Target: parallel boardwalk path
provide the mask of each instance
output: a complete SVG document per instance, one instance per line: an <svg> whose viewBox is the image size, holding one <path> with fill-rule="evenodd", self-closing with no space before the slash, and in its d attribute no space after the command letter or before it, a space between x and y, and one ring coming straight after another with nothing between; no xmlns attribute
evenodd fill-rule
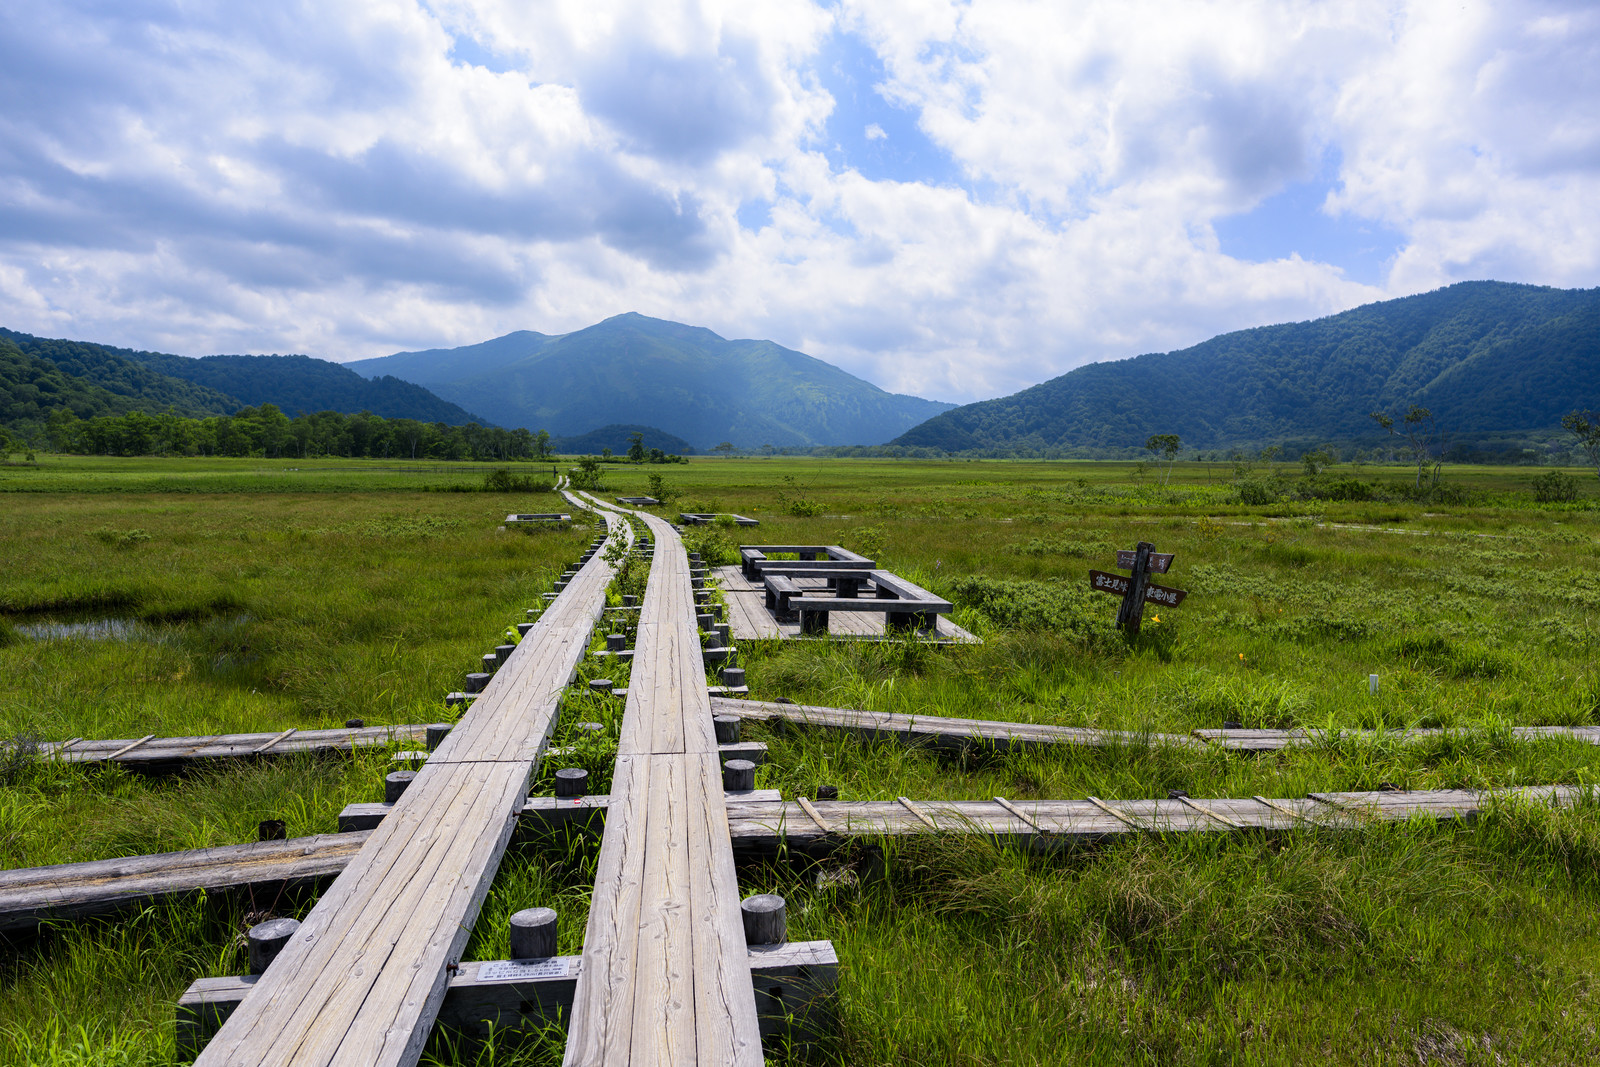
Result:
<svg viewBox="0 0 1600 1067"><path fill-rule="evenodd" d="M639 513L655 540L650 576L642 606L606 826L600 852L565 1058L568 1067L608 1064L759 1065L763 1060L722 782L686 553L673 527L656 517Z"/></svg>
<svg viewBox="0 0 1600 1067"><path fill-rule="evenodd" d="M409 1065L418 1061L444 996L448 964L458 960L523 805L530 772L546 746L563 689L572 678L603 605L612 570L598 554L589 561L522 640L468 712L429 759L390 814L372 831L359 853L304 920L292 940L197 1060L198 1065L336 1064ZM610 537L631 537L631 531L614 525Z"/></svg>

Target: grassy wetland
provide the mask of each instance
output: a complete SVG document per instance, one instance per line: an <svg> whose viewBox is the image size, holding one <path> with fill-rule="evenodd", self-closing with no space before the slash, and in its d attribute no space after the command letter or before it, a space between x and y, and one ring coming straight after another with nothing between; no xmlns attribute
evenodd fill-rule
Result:
<svg viewBox="0 0 1600 1067"><path fill-rule="evenodd" d="M1537 504L1525 468L1449 470L1446 494L1418 502L1396 467L1339 474L1379 488L1321 500L1286 473L1234 469L1181 463L1169 477L1131 463L700 460L663 471L671 508L753 514L762 527L690 532L708 557L744 542L842 543L950 598L982 646L935 649L911 643L742 642L753 696L891 711L1170 733L1223 725L1330 728L1325 742L1263 755L1140 746L944 756L812 730L745 727L772 748L757 784L795 796L836 784L843 799L934 799L1298 795L1314 790L1592 784L1600 779L1600 748L1565 740L1517 741L1509 726L1600 723L1600 514L1592 481L1573 503ZM1151 836L1040 859L977 840L912 839L803 870L784 865L742 872L742 887L789 898L791 938L832 938L841 959L838 1037L779 1060L855 1064L1119 1063L1562 1064L1592 1059L1600 1042L1600 802L1557 811L1506 803L1469 825L1406 824L1349 833ZM0 468L0 731L6 738L129 737L443 720L442 698L575 556L588 533L499 531L506 512L555 510L550 495L450 492L482 485L484 470L310 461L293 470L261 461L45 459L36 466ZM172 1003L194 977L243 971L240 931L261 914L303 914L312 900L211 897L48 930L0 948L0 1063L166 1063L173 1057ZM387 751L337 759L287 758L157 779L10 756L0 763L0 866L15 868L252 840L260 819L285 818L291 835L331 831L344 803L380 798ZM504 956L506 913L543 903L561 911L563 952L579 950L595 849L573 839L509 853L468 950L472 959ZM1162 583L1190 591L1181 607L1148 611L1142 636L1128 642L1112 626L1117 600L1089 591L1085 575L1142 539L1178 557ZM578 690L602 669L587 663L564 708L560 743L579 719L616 726L622 707ZM611 493L648 493L654 467L605 469ZM483 1056L497 1063L559 1061L559 1033L545 1045ZM586 739L576 759L596 775L608 769L606 742ZM1404 743L1395 730L1443 726L1440 737ZM432 1062L472 1062L437 1041Z"/></svg>

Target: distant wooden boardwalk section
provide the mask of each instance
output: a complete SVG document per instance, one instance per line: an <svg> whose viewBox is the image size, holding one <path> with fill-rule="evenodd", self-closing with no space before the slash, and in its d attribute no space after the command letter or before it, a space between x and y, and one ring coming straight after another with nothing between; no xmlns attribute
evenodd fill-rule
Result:
<svg viewBox="0 0 1600 1067"><path fill-rule="evenodd" d="M196 1061L201 1065L412 1065L418 1061L444 996L449 964L459 959L524 803L530 772L548 742L560 698L573 676L603 605L612 570L599 553L590 559L529 631L348 866L303 921L295 935ZM615 525L610 536L628 538L632 531Z"/></svg>
<svg viewBox="0 0 1600 1067"><path fill-rule="evenodd" d="M780 621L766 608L764 586L745 577L740 566L713 567L711 573L727 605L729 623L735 640L762 639L798 639L803 637L800 621ZM887 632L885 615L880 611L832 611L830 615L830 636L868 640L907 639ZM930 633L918 635L917 640L943 644L962 643L979 643L981 639L940 615ZM821 590L826 589L826 579L795 579L795 584L803 588Z"/></svg>
<svg viewBox="0 0 1600 1067"><path fill-rule="evenodd" d="M565 1065L760 1065L763 1059L723 787L686 553L674 529L665 521L640 513L654 540L650 577L642 606L614 775L566 1049Z"/></svg>
<svg viewBox="0 0 1600 1067"><path fill-rule="evenodd" d="M394 742L423 742L428 727L422 723L387 726L315 729L200 736L100 740L74 739L63 742L44 742L37 745L40 757L75 763L114 763L142 773L164 773L194 762L217 759L240 759L276 757L298 753L344 753L359 748L384 747Z"/></svg>
<svg viewBox="0 0 1600 1067"><path fill-rule="evenodd" d="M1162 734L932 716L912 715L718 697L710 699L714 713L761 721L789 723L846 730L864 737L893 739L904 743L955 749L984 745L999 749L1042 745L1071 744L1103 747L1163 744L1194 748L1205 747L1201 741L1181 734Z"/></svg>

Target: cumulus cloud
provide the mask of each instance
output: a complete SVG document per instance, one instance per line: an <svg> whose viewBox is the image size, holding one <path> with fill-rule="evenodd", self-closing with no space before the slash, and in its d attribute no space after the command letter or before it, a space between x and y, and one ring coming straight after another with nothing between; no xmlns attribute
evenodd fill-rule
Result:
<svg viewBox="0 0 1600 1067"><path fill-rule="evenodd" d="M1402 0L1175 5L1139 0L1046 6L1022 1L627 0L455 0L256 5L62 2L0 8L0 296L11 328L172 351L304 351L340 360L468 342L523 328L556 333L629 309L802 348L889 388L960 401L1007 392L1087 362L1191 344L1223 330L1319 315L1476 276L1574 286L1600 282L1600 117L1600 16L1583 3ZM1243 253L1218 239L1217 220L1241 216L1311 181L1323 226L1380 227L1400 240L1377 285L1354 282L1336 251ZM819 72L864 53L846 108ZM915 141L925 147L887 174L874 154Z"/></svg>

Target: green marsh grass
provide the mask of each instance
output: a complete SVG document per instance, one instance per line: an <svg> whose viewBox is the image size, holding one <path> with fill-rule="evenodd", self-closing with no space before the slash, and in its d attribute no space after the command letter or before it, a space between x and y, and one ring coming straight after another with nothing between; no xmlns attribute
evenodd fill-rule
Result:
<svg viewBox="0 0 1600 1067"><path fill-rule="evenodd" d="M1595 784L1600 750L1571 740L1514 741L1509 726L1600 723L1600 518L1589 489L1576 505L1534 505L1522 468L1452 470L1467 503L1281 500L1244 506L1225 464L1180 465L1167 488L1140 479L1133 463L698 460L667 472L685 507L755 515L761 528L692 532L708 562L738 543L843 543L950 597L982 646L933 649L911 643L740 642L754 697L902 712L1176 733L1223 723L1332 730L1313 746L1256 756L1148 745L945 754L814 730L746 723L745 736L771 745L757 784L794 796L837 784L845 799L1013 797L1294 796L1317 790ZM791 936L831 938L842 958L839 1034L821 1046L773 1053L773 1062L867 1064L1227 1063L1566 1064L1594 1058L1600 808L1590 801L1559 811L1506 802L1467 825L1406 824L1353 832L1137 837L1054 856L1032 856L979 838L866 842L818 867L767 866L742 873L743 891L778 890L790 899ZM587 544L591 531L498 531L507 510L548 510L541 497L436 491L483 481L483 468L405 473L388 464L44 458L36 468L0 471L0 540L10 564L0 576L0 731L7 737L119 737L442 720L442 698ZM0 1063L169 1063L172 1002L193 978L242 970L239 932L264 911L304 914L312 895L264 900L214 895L74 925L0 947ZM285 817L293 834L328 831L344 803L379 798L388 750L335 759L287 758L151 781L118 771L16 760L0 768L0 865L15 867L250 840L260 819ZM506 915L525 906L557 907L564 952L580 947L596 853L592 836L564 833L512 849L486 901L467 958L504 956ZM1142 538L1179 555L1167 583L1192 594L1129 643L1109 626L1116 600L1088 591L1084 574ZM552 738L605 789L623 703L587 690L597 676L626 686L627 664L586 657ZM559 1063L560 1026L534 1047L467 1052L438 1035L428 1063ZM127 623L125 639L31 638L29 625L101 619ZM607 469L613 495L645 491L649 470ZM1444 726L1442 737L1402 744L1395 730ZM1398 483L1405 472L1368 467L1358 477ZM643 593L641 566L610 593ZM574 730L578 721L602 722L600 738Z"/></svg>

